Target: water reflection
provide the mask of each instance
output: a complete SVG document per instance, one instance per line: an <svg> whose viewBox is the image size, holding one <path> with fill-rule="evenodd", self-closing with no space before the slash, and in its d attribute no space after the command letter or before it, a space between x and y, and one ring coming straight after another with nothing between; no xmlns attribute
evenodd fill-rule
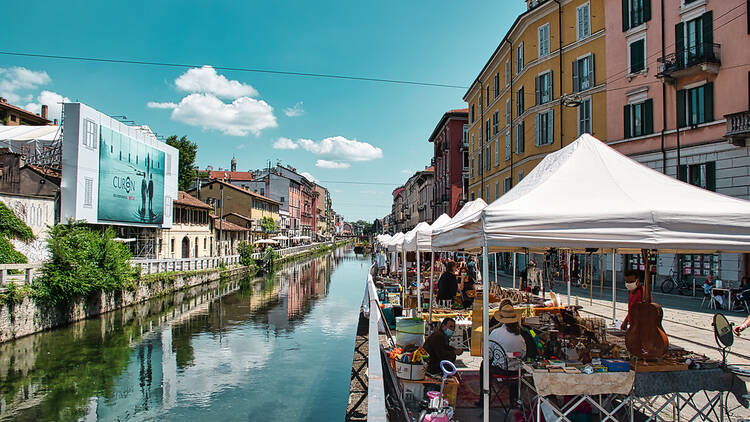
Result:
<svg viewBox="0 0 750 422"><path fill-rule="evenodd" d="M263 393L309 385L306 379L293 380L303 374L307 359L320 351L321 333L328 333L332 314L351 313L340 325L346 327L329 347L352 338L358 300L353 287L340 283L340 293L328 299L334 267L351 258L344 250L339 250L325 256L285 266L275 274L256 279L218 282L76 323L65 328L23 338L11 343L0 344L0 420L114 420L179 419L207 409L218 416L236 414L238 401L258 398L244 406L251 421L259 415L255 411L279 398ZM289 409L272 409L266 415L270 420L277 411L280 420ZM346 371L351 360L351 347L345 352L350 362L344 362ZM360 263L352 262L350 270L360 270ZM314 312L318 302L325 309ZM305 415L303 410L296 410L295 416ZM284 365L271 365L283 358ZM342 380L349 386L345 371ZM352 283L360 286L361 277ZM282 374L286 370L300 373Z"/></svg>

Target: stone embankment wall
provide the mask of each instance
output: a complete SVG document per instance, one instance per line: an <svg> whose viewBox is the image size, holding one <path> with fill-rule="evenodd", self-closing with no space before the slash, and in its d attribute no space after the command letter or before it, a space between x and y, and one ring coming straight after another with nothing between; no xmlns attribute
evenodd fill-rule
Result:
<svg viewBox="0 0 750 422"><path fill-rule="evenodd" d="M235 267L224 270L216 269L178 273L164 273L144 278L135 291L122 291L98 294L86 299L81 299L65 306L49 306L37 304L32 298L26 297L19 303L0 307L0 343L68 324L151 299L221 279L223 277L233 278L251 275L254 269L250 267Z"/></svg>

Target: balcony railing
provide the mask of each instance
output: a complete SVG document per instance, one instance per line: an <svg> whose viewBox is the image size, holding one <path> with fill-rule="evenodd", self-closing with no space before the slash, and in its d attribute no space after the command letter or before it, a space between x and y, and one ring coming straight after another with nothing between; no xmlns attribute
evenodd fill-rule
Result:
<svg viewBox="0 0 750 422"><path fill-rule="evenodd" d="M747 141L750 141L750 110L726 115L725 116L727 123L727 131L725 135L733 144L744 147Z"/></svg>
<svg viewBox="0 0 750 422"><path fill-rule="evenodd" d="M683 48L662 58L658 58L659 68L659 74L665 76L684 76L691 73L686 71L695 67L701 66L701 71L708 71L715 73L719 70L715 68L721 64L721 48L720 44L702 43ZM705 65L712 65L712 67Z"/></svg>

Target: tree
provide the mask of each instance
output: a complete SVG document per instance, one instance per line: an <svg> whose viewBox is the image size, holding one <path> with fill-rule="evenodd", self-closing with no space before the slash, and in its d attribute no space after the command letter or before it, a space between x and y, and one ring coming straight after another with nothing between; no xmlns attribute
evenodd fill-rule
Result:
<svg viewBox="0 0 750 422"><path fill-rule="evenodd" d="M264 233L269 234L276 232L276 228L274 220L270 217L263 217L261 220L261 227Z"/></svg>
<svg viewBox="0 0 750 422"><path fill-rule="evenodd" d="M197 144L190 141L185 135L178 139L177 135L168 136L166 143L179 150L179 155L178 184L180 190L186 191L190 189L196 177L196 171L194 167L198 148Z"/></svg>

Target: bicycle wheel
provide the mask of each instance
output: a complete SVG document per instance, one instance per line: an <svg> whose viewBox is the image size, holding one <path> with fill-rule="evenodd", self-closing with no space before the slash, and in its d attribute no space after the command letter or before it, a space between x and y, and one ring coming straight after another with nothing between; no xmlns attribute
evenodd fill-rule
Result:
<svg viewBox="0 0 750 422"><path fill-rule="evenodd" d="M665 293L671 293L674 288L676 284L672 278L666 278L662 283L660 287L662 292Z"/></svg>
<svg viewBox="0 0 750 422"><path fill-rule="evenodd" d="M688 282L684 281L680 283L679 288L679 292L681 295L692 296L693 294L692 286L688 283Z"/></svg>

